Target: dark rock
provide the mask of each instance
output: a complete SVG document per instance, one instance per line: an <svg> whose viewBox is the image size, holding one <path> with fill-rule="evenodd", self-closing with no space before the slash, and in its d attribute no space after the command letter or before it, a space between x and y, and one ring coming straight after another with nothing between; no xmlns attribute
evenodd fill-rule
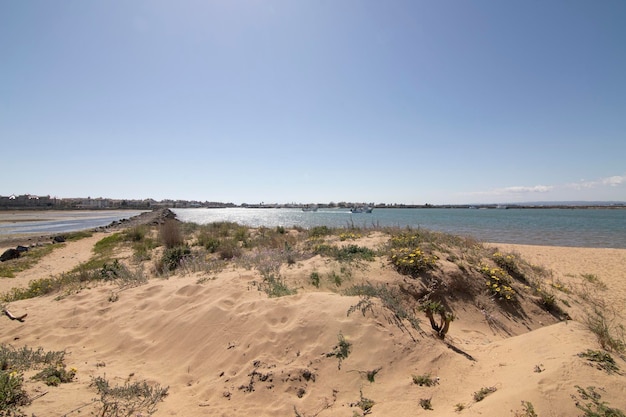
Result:
<svg viewBox="0 0 626 417"><path fill-rule="evenodd" d="M0 261L3 262L13 259L15 259L19 258L20 254L20 253L17 249L11 248L5 251L1 256L0 254Z"/></svg>
<svg viewBox="0 0 626 417"><path fill-rule="evenodd" d="M19 244L16 248L17 251L21 253L23 252L27 252L29 249L28 247L20 245Z"/></svg>
<svg viewBox="0 0 626 417"><path fill-rule="evenodd" d="M66 241L64 237L62 236L55 236L51 239L56 243L64 243Z"/></svg>

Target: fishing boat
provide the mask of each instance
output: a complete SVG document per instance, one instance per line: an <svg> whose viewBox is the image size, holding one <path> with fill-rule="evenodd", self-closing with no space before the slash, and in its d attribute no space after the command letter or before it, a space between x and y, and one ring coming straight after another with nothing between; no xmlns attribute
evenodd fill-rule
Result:
<svg viewBox="0 0 626 417"><path fill-rule="evenodd" d="M372 207L368 206L355 206L350 209L351 213L371 213L373 209Z"/></svg>
<svg viewBox="0 0 626 417"><path fill-rule="evenodd" d="M302 208L302 211L305 212L314 212L318 210L318 209L317 205L313 205L311 206L306 206Z"/></svg>

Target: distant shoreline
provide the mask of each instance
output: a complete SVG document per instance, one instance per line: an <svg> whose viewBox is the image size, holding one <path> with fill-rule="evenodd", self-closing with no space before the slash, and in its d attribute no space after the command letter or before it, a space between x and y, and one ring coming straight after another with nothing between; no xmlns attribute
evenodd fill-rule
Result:
<svg viewBox="0 0 626 417"><path fill-rule="evenodd" d="M383 204L374 204L370 206L376 209L579 209L583 210L592 209L604 209L613 210L626 209L626 203L618 203L610 204L590 204L586 205L570 204L555 204L537 205L523 204L519 205L511 204L486 204L436 205L425 204L421 205L395 204L391 205ZM162 206L150 208L138 208L134 207L128 208L95 208L49 207L28 206L18 207L0 207L0 213L33 211L34 212L51 212L58 211L62 212L81 211L105 211L110 212L136 210L146 210L151 211L164 209L189 208L202 208L213 209L236 208L267 209L298 209L309 206L309 204L244 204L242 205L225 205L188 206L180 205ZM334 206L327 204L316 204L318 208L337 209L348 209L354 205L347 205Z"/></svg>

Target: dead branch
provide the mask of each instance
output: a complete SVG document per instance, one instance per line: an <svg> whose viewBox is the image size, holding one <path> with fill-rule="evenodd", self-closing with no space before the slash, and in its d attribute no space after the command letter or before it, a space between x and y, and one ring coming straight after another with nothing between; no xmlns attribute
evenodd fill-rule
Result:
<svg viewBox="0 0 626 417"><path fill-rule="evenodd" d="M11 312L4 308L3 313L12 320L17 320L20 322L24 322L24 320L27 316L29 314L24 314L20 316L14 316Z"/></svg>

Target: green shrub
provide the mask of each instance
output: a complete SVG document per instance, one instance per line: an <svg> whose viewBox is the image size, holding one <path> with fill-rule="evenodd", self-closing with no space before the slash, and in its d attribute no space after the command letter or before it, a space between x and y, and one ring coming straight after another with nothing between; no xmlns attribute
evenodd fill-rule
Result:
<svg viewBox="0 0 626 417"><path fill-rule="evenodd" d="M576 400L576 407L584 412L583 417L626 417L623 411L608 406L606 402L601 401L601 395L597 392L595 387L590 386L585 389L577 385L576 386L579 397L579 399L573 396Z"/></svg>
<svg viewBox="0 0 626 417"><path fill-rule="evenodd" d="M342 247L322 243L314 246L313 249L314 254L316 254L332 258L340 262L351 262L361 260L371 261L376 257L376 252L368 248L355 245L349 245Z"/></svg>
<svg viewBox="0 0 626 417"><path fill-rule="evenodd" d="M514 301L516 296L515 292L511 286L511 276L504 270L498 267L492 268L482 263L479 268L479 272L481 272L486 279L485 283L488 290L497 300Z"/></svg>
<svg viewBox="0 0 626 417"><path fill-rule="evenodd" d="M269 275L264 277L263 288L266 293L270 298L274 298L292 295L296 294L297 291L294 289L290 289L286 284L282 278L278 277L278 278L273 275Z"/></svg>
<svg viewBox="0 0 626 417"><path fill-rule="evenodd" d="M116 417L142 415L144 412L150 415L156 412L156 407L168 394L169 387L162 388L160 385L152 386L145 382L126 383L126 385L111 387L107 379L101 377L97 377L92 380L91 385L95 387L99 395L101 409L98 415L102 417Z"/></svg>
<svg viewBox="0 0 626 417"><path fill-rule="evenodd" d="M528 282L528 281L520 265L522 261L516 256L512 254L504 254L498 251L497 251L492 254L492 259L496 264L499 267L506 271L510 275L516 279L524 282Z"/></svg>
<svg viewBox="0 0 626 417"><path fill-rule="evenodd" d="M43 365L54 368L65 368L63 363L65 351L58 352L52 351L46 352L41 348L35 350L26 346L19 349L4 345L0 345L0 416L22 416L23 414L19 412L18 407L29 403L29 399L23 387L24 378L22 372L30 369L37 368Z"/></svg>
<svg viewBox="0 0 626 417"><path fill-rule="evenodd" d="M309 228L308 234L309 238L320 238L331 235L333 233L331 229L326 226L317 226L310 229Z"/></svg>
<svg viewBox="0 0 626 417"><path fill-rule="evenodd" d="M428 300L420 306L420 310L424 311L431 325L432 329L436 331L438 335L443 340L449 329L450 323L455 319L454 315L450 312L446 312L444 305L437 301ZM434 314L438 314L441 318L438 324L434 318Z"/></svg>
<svg viewBox="0 0 626 417"><path fill-rule="evenodd" d="M211 253L216 253L220 246L220 240L216 237L209 236L200 240L201 245L208 251Z"/></svg>
<svg viewBox="0 0 626 417"><path fill-rule="evenodd" d="M220 258L224 260L230 260L235 258L241 256L242 252L242 248L239 246L238 242L233 239L226 239L221 241L218 251Z"/></svg>
<svg viewBox="0 0 626 417"><path fill-rule="evenodd" d="M426 410L433 410L432 404L430 398L424 398L420 399L419 403L422 408Z"/></svg>
<svg viewBox="0 0 626 417"><path fill-rule="evenodd" d="M338 368L340 369L343 360L347 359L351 351L352 344L346 340L341 331L338 335L338 344L334 346L332 351L326 354L326 357L336 357L338 360Z"/></svg>
<svg viewBox="0 0 626 417"><path fill-rule="evenodd" d="M478 402L483 400L486 396L498 390L496 389L498 388L491 386L493 387L484 387L482 388L478 391L473 394L474 401Z"/></svg>
<svg viewBox="0 0 626 417"><path fill-rule="evenodd" d="M602 348L608 351L612 351L623 354L626 350L626 343L624 335L625 331L623 325L614 323L614 320L607 315L617 313L611 312L611 308L607 307L603 300L589 300L592 304L592 310L584 317L584 323L590 331L595 334Z"/></svg>
<svg viewBox="0 0 626 417"><path fill-rule="evenodd" d="M405 247L391 250L390 260L398 272L414 277L426 270L434 268L437 264L438 258L436 255L430 255L425 253L419 248Z"/></svg>
<svg viewBox="0 0 626 417"><path fill-rule="evenodd" d="M394 323L400 328L404 330L403 320L407 320L415 330L421 331L418 320L410 309L405 308L402 296L399 291L382 284L374 285L370 283L355 285L344 291L344 294L350 296L361 296L362 300L355 306L351 307L348 311L348 315L357 309L361 309L363 315L367 309L371 309L371 304L367 298L378 298L382 302L383 306L393 313L391 317Z"/></svg>
<svg viewBox="0 0 626 417"><path fill-rule="evenodd" d="M148 227L144 225L139 225L141 226L137 226L129 228L124 232L125 240L133 242L139 242L145 239L148 232Z"/></svg>
<svg viewBox="0 0 626 417"><path fill-rule="evenodd" d="M522 401L521 404L522 402L523 411L521 412L515 412L515 413L514 417L538 417L534 409L534 407L532 403L527 401Z"/></svg>
<svg viewBox="0 0 626 417"><path fill-rule="evenodd" d="M72 368L69 370L65 369L65 365L48 366L32 378L34 379L43 381L46 385L51 386L57 386L62 383L67 383L72 382L74 378L76 373L76 369Z"/></svg>
<svg viewBox="0 0 626 417"><path fill-rule="evenodd" d="M17 409L20 406L27 405L29 401L27 394L23 388L23 376L20 372L14 371L0 370L0 415L12 416L13 415L18 416Z"/></svg>
<svg viewBox="0 0 626 417"><path fill-rule="evenodd" d="M311 284L317 288L319 288L320 282L320 276L318 272L315 271L310 274L310 280Z"/></svg>
<svg viewBox="0 0 626 417"><path fill-rule="evenodd" d="M413 375L412 378L413 383L417 385L422 386L430 387L438 384L438 378L432 378L430 374L425 374L423 375Z"/></svg>
<svg viewBox="0 0 626 417"><path fill-rule="evenodd" d="M586 359L590 362L594 362L598 369L604 370L609 373L619 373L619 368L617 364L611 355L607 352L595 350L588 349L587 351L579 353L578 356Z"/></svg>
<svg viewBox="0 0 626 417"><path fill-rule="evenodd" d="M332 271L329 275L329 280L333 283L338 287L340 287L341 286L343 282L343 278L338 274L334 271Z"/></svg>
<svg viewBox="0 0 626 417"><path fill-rule="evenodd" d="M362 391L360 393L360 400L356 403L352 405L354 405L358 406L363 411L363 415L365 415L370 414L372 409L375 404L375 401L371 399L364 397Z"/></svg>
<svg viewBox="0 0 626 417"><path fill-rule="evenodd" d="M164 252L160 262L160 271L164 272L169 271L174 271L180 266L183 259L191 253L190 249L186 246L177 246L175 247L167 248Z"/></svg>

